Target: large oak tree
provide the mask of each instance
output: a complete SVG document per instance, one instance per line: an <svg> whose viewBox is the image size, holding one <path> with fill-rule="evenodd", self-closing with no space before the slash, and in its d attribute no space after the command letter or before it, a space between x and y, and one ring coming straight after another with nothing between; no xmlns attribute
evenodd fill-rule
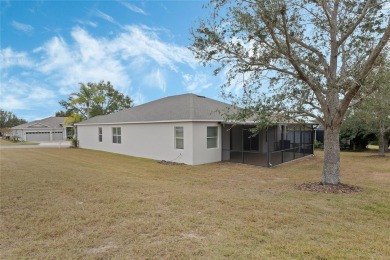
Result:
<svg viewBox="0 0 390 260"><path fill-rule="evenodd" d="M193 42L191 49L204 64L216 65L215 73L226 73L225 90L231 88L239 77L243 77L244 91L241 97L248 105L248 100L259 104L258 108L265 103L263 97L272 98L272 102L267 101L266 104L277 104L285 113L290 112L296 117L303 116L312 117L325 126L324 162L322 184L340 184L340 174L339 132L344 116L352 101L361 99L373 92L374 87L364 83L367 77L375 71L376 60L390 39L390 19L389 10L383 7L388 1L374 0L249 0L242 1L225 0L212 0L208 6L213 11L208 19L200 20L199 24L192 30ZM262 85L269 85L267 92L262 89Z"/></svg>

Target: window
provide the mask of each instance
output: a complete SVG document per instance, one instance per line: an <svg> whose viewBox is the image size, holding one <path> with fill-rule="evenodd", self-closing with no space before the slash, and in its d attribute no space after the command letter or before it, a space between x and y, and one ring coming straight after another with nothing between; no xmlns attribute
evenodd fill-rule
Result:
<svg viewBox="0 0 390 260"><path fill-rule="evenodd" d="M217 148L218 140L218 127L207 127L207 148Z"/></svg>
<svg viewBox="0 0 390 260"><path fill-rule="evenodd" d="M178 149L184 149L184 128L182 127L175 127L175 148Z"/></svg>
<svg viewBox="0 0 390 260"><path fill-rule="evenodd" d="M98 127L98 138L99 142L102 142L102 127Z"/></svg>
<svg viewBox="0 0 390 260"><path fill-rule="evenodd" d="M120 144L121 142L121 128L119 127L113 127L112 129L113 139L113 143L117 143Z"/></svg>

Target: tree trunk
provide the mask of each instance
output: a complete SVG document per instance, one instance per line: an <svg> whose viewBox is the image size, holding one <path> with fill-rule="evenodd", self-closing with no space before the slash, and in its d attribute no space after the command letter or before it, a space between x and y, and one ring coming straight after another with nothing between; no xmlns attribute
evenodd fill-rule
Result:
<svg viewBox="0 0 390 260"><path fill-rule="evenodd" d="M389 136L385 136L384 141L385 146L384 147L384 151L385 153L389 152L390 138Z"/></svg>
<svg viewBox="0 0 390 260"><path fill-rule="evenodd" d="M384 124L381 120L380 124L378 136L378 140L379 148L378 153L380 156L384 156L385 150L385 129Z"/></svg>
<svg viewBox="0 0 390 260"><path fill-rule="evenodd" d="M385 149L385 143L384 132L380 131L379 130L378 139L379 148L378 153L380 156L384 156L385 154L384 155Z"/></svg>
<svg viewBox="0 0 390 260"><path fill-rule="evenodd" d="M323 184L340 184L340 144L339 142L340 126L335 126L331 127L326 125L324 135L324 155L323 176L321 182Z"/></svg>

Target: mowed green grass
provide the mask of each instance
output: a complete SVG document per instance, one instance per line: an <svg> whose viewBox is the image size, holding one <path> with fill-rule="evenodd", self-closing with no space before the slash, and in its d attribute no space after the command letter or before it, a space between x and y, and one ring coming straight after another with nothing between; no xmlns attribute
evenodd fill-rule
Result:
<svg viewBox="0 0 390 260"><path fill-rule="evenodd" d="M255 258L260 259L390 259L390 158L373 157L371 153L342 153L342 179L344 183L361 186L364 192L352 194L325 194L306 192L295 189L296 184L320 181L323 156L322 152L317 152L316 156L269 169L230 163L219 163L197 166L171 166L158 164L156 161L81 149L1 149L1 216L0 245L1 259L107 259L218 259L222 258L241 259Z"/></svg>

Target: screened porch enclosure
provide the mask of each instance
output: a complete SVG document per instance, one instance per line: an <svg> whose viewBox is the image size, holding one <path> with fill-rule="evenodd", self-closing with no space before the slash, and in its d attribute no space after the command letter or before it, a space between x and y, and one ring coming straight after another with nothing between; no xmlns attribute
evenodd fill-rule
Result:
<svg viewBox="0 0 390 260"><path fill-rule="evenodd" d="M251 130L255 126L251 125L222 125L222 160L259 166L269 167L300 158L309 155L313 155L313 144L314 130L312 125L296 125L292 124L284 125L280 124L261 131L254 135Z"/></svg>

